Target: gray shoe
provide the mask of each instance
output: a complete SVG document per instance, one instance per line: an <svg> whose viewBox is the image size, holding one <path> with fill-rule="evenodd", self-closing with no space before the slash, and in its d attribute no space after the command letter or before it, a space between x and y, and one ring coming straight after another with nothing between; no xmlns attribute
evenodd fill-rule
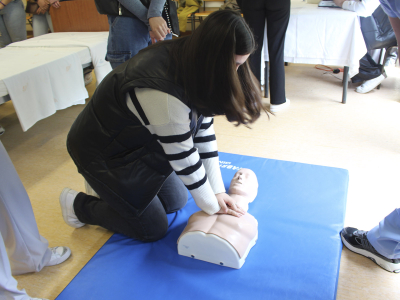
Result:
<svg viewBox="0 0 400 300"><path fill-rule="evenodd" d="M61 246L56 246L58 247L53 247L49 249L53 252L50 259L46 266L53 266L59 264L63 262L69 258L71 254L71 250L67 247Z"/></svg>

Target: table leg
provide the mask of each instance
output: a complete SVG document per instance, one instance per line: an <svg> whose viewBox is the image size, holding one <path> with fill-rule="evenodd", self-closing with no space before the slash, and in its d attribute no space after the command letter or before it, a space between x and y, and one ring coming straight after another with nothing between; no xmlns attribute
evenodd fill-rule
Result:
<svg viewBox="0 0 400 300"><path fill-rule="evenodd" d="M346 66L344 67L343 82L343 86L342 103L344 104L346 103L347 95L348 84L349 68L350 67Z"/></svg>

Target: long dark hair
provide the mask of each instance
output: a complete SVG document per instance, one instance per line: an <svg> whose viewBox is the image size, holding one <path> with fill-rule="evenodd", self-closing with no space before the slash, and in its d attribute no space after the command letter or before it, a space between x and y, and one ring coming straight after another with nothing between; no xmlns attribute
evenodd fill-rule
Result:
<svg viewBox="0 0 400 300"><path fill-rule="evenodd" d="M253 74L247 61L236 70L235 55L245 55L253 53L256 47L253 35L245 20L238 13L228 10L220 10L209 15L190 36L177 39L172 41L171 56L176 78L184 87L187 99L203 116L225 115L230 122L236 122L236 125L252 123L258 119L262 110L266 111L262 104L260 86L258 81Z"/></svg>

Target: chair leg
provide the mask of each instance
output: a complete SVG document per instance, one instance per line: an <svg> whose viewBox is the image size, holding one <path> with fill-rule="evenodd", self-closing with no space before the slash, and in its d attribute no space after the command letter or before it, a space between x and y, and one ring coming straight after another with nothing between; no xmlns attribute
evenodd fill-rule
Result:
<svg viewBox="0 0 400 300"><path fill-rule="evenodd" d="M192 34L194 32L195 28L195 17L193 12L191 15L191 26Z"/></svg>
<svg viewBox="0 0 400 300"><path fill-rule="evenodd" d="M380 52L379 61L380 66L381 64L380 68L381 74L383 73L384 69L383 64L385 60L384 59L382 56L383 56L383 48L382 48ZM380 89L381 85L380 83L377 87L378 91ZM385 54L384 56L386 56L386 52Z"/></svg>
<svg viewBox="0 0 400 300"><path fill-rule="evenodd" d="M268 98L269 94L269 62L267 61L265 61L264 72L264 97L267 98Z"/></svg>

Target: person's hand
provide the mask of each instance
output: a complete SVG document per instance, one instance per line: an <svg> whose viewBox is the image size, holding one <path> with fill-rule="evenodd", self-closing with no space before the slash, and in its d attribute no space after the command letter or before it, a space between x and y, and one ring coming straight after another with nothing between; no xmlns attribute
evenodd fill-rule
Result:
<svg viewBox="0 0 400 300"><path fill-rule="evenodd" d="M36 12L38 14L45 14L48 9L47 8L43 8L39 7Z"/></svg>
<svg viewBox="0 0 400 300"><path fill-rule="evenodd" d="M48 1L49 0L38 0L38 2L37 2L39 6L38 10L37 8L37 13L39 14L43 14L49 9L49 5L50 5Z"/></svg>
<svg viewBox="0 0 400 300"><path fill-rule="evenodd" d="M343 3L347 0L333 0L334 3L338 6L342 7Z"/></svg>
<svg viewBox="0 0 400 300"><path fill-rule="evenodd" d="M149 19L149 22L151 29L150 33L151 32L152 32L155 38L155 40L159 41L164 40L167 34L170 33L170 29L168 28L167 24L163 18L161 17L154 17Z"/></svg>
<svg viewBox="0 0 400 300"><path fill-rule="evenodd" d="M155 33L154 35L153 31L149 31L150 37L153 45L154 44L157 42L157 41L155 37Z"/></svg>
<svg viewBox="0 0 400 300"><path fill-rule="evenodd" d="M55 8L60 8L61 6L59 1L57 0L49 0L49 4Z"/></svg>
<svg viewBox="0 0 400 300"><path fill-rule="evenodd" d="M217 213L220 214L229 214L234 216L239 217L243 216L246 212L240 207L236 205L235 201L229 195L225 193L220 193L215 195L221 208Z"/></svg>

